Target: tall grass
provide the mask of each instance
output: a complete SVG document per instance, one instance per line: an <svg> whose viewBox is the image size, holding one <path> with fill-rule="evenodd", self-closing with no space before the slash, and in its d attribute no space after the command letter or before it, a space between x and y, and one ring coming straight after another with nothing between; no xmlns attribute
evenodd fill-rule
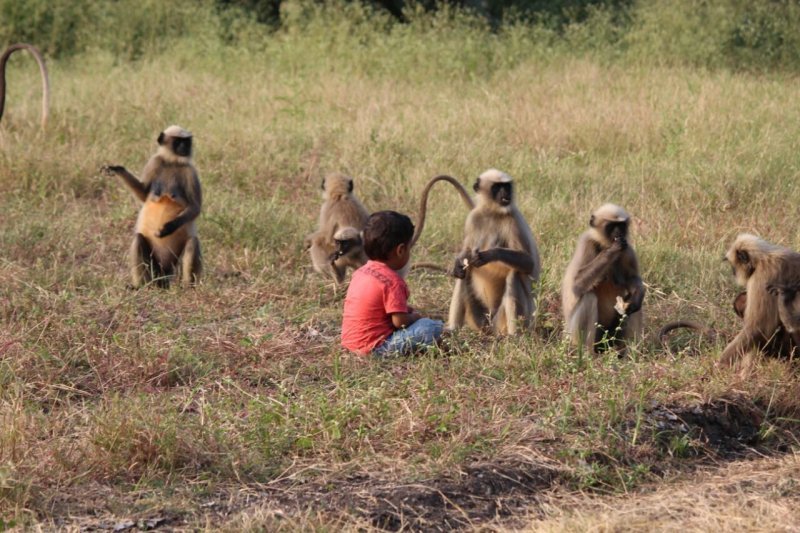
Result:
<svg viewBox="0 0 800 533"><path fill-rule="evenodd" d="M769 408L764 420L766 449L777 449L796 428L798 380L790 363L763 360L749 380L714 368L717 344L667 355L651 336L660 324L676 317L696 317L730 335L739 324L728 307L737 289L718 259L737 231L754 231L775 242L800 249L794 226L800 173L798 88L791 74L743 72L654 55L640 62L633 54L611 57L591 43L594 33L511 24L495 32L481 18L444 9L400 25L355 4L337 8L308 5L277 32L232 43L213 32L175 37L163 51L145 46L135 62L121 59L127 52L99 48L51 61L53 115L47 132L38 132L38 73L24 56L15 56L8 70L9 98L0 131L0 516L26 524L89 513L97 503L85 493L100 486L113 509L146 492L181 509L193 509L222 486L255 487L278 480L327 481L359 472L409 482L430 474L456 471L471 461L525 453L546 456L569 471L568 487L621 491L658 478L659 470L680 468L703 444L689 435L665 445L635 430L653 404L684 404L736 396ZM319 178L329 170L354 175L357 193L370 209L392 208L413 214L427 178L445 171L467 181L492 165L515 176L519 205L537 237L544 261L537 332L517 338L492 339L461 332L451 353L381 364L354 359L336 347L341 303L328 282L311 273L301 241L316 219ZM125 255L138 206L119 182L97 173L105 162L140 168L152 152L160 129L177 122L194 132L205 203L199 230L206 260L205 282L195 291L126 291ZM561 344L557 298L561 275L591 209L608 200L623 204L634 216L633 238L648 289L646 304L649 337L624 360L612 354L592 359L574 356ZM438 188L415 258L448 264L457 250L465 214L458 197ZM413 304L433 314L445 314L452 282L438 275L412 274ZM566 42L585 43L574 52Z"/></svg>

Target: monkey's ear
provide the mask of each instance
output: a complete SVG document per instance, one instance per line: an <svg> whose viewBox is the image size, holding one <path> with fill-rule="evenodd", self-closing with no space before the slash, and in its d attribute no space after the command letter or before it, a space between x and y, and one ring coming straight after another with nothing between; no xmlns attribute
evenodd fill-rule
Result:
<svg viewBox="0 0 800 533"><path fill-rule="evenodd" d="M590 217L590 219L589 223L590 227L595 227L595 216L593 213Z"/></svg>
<svg viewBox="0 0 800 533"><path fill-rule="evenodd" d="M474 184L473 185L473 190L476 192L478 192L480 187L480 178L477 178Z"/></svg>
<svg viewBox="0 0 800 533"><path fill-rule="evenodd" d="M353 192L354 187L354 183L352 179L350 180L348 180L348 192L351 193Z"/></svg>
<svg viewBox="0 0 800 533"><path fill-rule="evenodd" d="M165 139L165 135L162 131L159 135L157 140L158 144L163 146L164 144Z"/></svg>
<svg viewBox="0 0 800 533"><path fill-rule="evenodd" d="M321 181L320 189L325 190L325 179L324 177Z"/></svg>
<svg viewBox="0 0 800 533"><path fill-rule="evenodd" d="M736 254L737 262L743 264L749 263L749 255L747 251L743 250L737 250Z"/></svg>

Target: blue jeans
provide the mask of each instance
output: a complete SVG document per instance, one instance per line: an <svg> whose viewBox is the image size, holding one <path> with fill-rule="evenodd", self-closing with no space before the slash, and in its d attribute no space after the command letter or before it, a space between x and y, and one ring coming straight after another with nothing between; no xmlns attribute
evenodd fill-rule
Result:
<svg viewBox="0 0 800 533"><path fill-rule="evenodd" d="M381 344L372 351L372 355L379 358L403 355L407 355L419 349L434 345L436 341L440 338L443 330L443 321L435 320L428 318L421 318L406 328L398 329Z"/></svg>

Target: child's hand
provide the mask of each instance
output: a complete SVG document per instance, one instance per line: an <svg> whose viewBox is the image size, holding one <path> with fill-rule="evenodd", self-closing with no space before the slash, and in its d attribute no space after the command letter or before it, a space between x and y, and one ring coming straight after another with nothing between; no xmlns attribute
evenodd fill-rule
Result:
<svg viewBox="0 0 800 533"><path fill-rule="evenodd" d="M409 312L407 313L392 313L391 317L393 326L397 329L399 329L410 326L419 319L421 318L421 314L414 312Z"/></svg>

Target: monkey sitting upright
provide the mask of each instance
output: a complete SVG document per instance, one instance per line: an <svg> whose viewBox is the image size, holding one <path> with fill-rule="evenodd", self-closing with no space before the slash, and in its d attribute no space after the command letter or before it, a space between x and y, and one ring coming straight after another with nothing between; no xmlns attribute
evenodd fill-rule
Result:
<svg viewBox="0 0 800 533"><path fill-rule="evenodd" d="M106 166L103 170L108 174L115 174L121 177L126 185L143 204L137 220L134 239L130 248L129 257L133 287L138 288L152 280L162 287L169 286L169 276L178 271L183 287L188 287L197 282L202 271L201 252L195 221L201 212L202 194L198 174L192 162L192 134L180 127L172 125L159 134L157 141L159 146L157 152L149 160L142 173L141 181L122 166Z"/></svg>
<svg viewBox="0 0 800 533"><path fill-rule="evenodd" d="M320 273L332 276L337 287L345 280L346 268L358 268L368 261L364 252L360 233L363 229L370 214L353 193L354 186L353 179L342 174L336 173L327 176L323 180L322 185L324 202L320 210L318 229L306 237L305 243L309 251L314 269Z"/></svg>
<svg viewBox="0 0 800 533"><path fill-rule="evenodd" d="M588 353L594 353L596 344L606 335L619 343L642 333L643 315L641 309L645 291L639 272L637 257L628 240L630 217L624 209L614 204L605 204L592 213L589 224L591 228L581 235L572 259L568 266L562 286L562 305L566 332L574 344L585 346Z"/></svg>
<svg viewBox="0 0 800 533"><path fill-rule="evenodd" d="M541 268L537 245L530 228L513 201L512 176L495 169L490 169L479 176L473 187L476 193L474 207L467 217L462 251L456 259L453 274L457 279L455 284L449 312L449 328L458 328L465 324L476 330L490 329L499 334L515 334L519 328L528 326L535 310L535 304L532 294L532 283L538 281Z"/></svg>

